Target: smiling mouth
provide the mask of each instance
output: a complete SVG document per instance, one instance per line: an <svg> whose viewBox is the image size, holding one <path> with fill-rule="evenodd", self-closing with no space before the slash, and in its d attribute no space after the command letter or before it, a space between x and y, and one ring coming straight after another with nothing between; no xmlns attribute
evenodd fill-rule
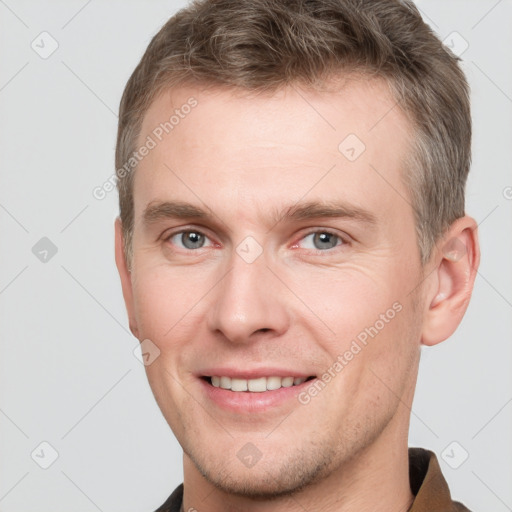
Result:
<svg viewBox="0 0 512 512"><path fill-rule="evenodd" d="M205 376L200 377L214 387L216 387L235 392L252 392L259 393L269 391L277 390L283 387L290 387L297 386L305 382L316 378L315 376L305 377L285 377L273 376L250 379L233 378L225 376Z"/></svg>

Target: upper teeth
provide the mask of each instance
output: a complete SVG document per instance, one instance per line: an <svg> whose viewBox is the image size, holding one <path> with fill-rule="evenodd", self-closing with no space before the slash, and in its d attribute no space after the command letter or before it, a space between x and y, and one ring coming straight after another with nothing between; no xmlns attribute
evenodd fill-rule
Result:
<svg viewBox="0 0 512 512"><path fill-rule="evenodd" d="M233 378L225 376L212 376L211 381L213 386L234 391L242 391L263 392L269 390L275 390L284 387L288 387L300 384L304 382L307 378L281 377L275 376L255 378L256 379L247 379Z"/></svg>

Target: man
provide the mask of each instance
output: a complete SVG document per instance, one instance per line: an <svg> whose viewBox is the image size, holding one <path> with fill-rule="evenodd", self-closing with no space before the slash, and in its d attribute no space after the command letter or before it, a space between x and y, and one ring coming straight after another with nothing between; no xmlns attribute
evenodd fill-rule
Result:
<svg viewBox="0 0 512 512"><path fill-rule="evenodd" d="M407 438L421 345L434 345L448 338L460 323L469 302L479 261L476 222L464 212L464 189L470 161L471 126L467 84L455 58L430 31L411 2L394 0L202 0L179 12L157 33L127 84L121 103L116 158L121 214L116 223L116 258L132 332L155 358L145 367L155 398L184 451L184 481L158 511L456 511L468 509L452 499L433 451L408 447Z"/></svg>

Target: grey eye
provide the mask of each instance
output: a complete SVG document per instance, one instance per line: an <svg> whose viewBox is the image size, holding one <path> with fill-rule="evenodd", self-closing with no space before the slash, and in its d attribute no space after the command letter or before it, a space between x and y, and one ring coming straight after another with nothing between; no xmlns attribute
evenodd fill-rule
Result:
<svg viewBox="0 0 512 512"><path fill-rule="evenodd" d="M305 248L311 248L319 250L325 250L333 248L340 244L341 240L339 236L332 233L319 231L320 232L311 233L303 238L306 246Z"/></svg>
<svg viewBox="0 0 512 512"><path fill-rule="evenodd" d="M187 249L196 249L201 248L205 245L206 237L205 235L199 232L193 231L186 231L177 233L171 237L171 242L175 244L181 245Z"/></svg>

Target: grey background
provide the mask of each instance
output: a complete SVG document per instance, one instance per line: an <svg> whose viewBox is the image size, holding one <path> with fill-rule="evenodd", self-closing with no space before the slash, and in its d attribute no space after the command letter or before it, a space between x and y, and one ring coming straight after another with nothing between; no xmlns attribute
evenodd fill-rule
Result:
<svg viewBox="0 0 512 512"><path fill-rule="evenodd" d="M153 34L184 1L30 1L0 0L0 335L1 348L0 367L0 510L4 512L58 511L152 511L182 482L181 450L155 404L142 365L132 352L139 345L129 332L114 260L112 224L117 213L117 193L111 191L104 200L96 200L91 193L113 175L117 108L123 87ZM462 57L472 88L474 124L474 163L468 186L467 211L479 221L483 255L472 302L460 328L450 340L423 352L418 385L412 412L409 446L423 446L436 452L454 496L475 511L512 511L512 399L511 288L512 130L512 1L458 1L430 0L417 2L425 18L439 34L460 49L469 44ZM59 48L44 60L37 52L50 51L53 37ZM47 470L39 466L52 462L53 449L59 456Z"/></svg>

